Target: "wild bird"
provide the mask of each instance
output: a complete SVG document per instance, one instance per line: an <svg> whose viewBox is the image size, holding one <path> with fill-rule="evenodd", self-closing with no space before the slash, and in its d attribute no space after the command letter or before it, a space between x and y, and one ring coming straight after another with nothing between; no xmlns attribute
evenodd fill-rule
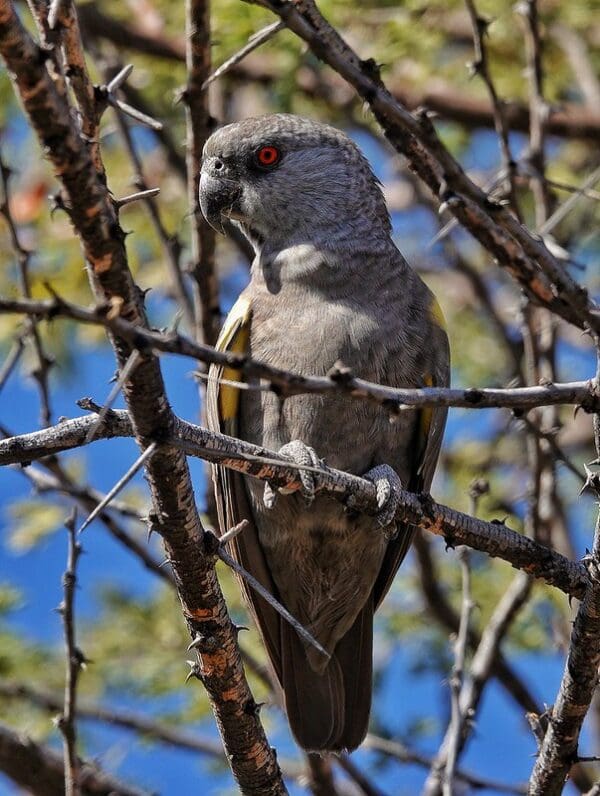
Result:
<svg viewBox="0 0 600 796"><path fill-rule="evenodd" d="M242 374L215 366L210 368L207 398L209 427L280 452L301 465L318 465L320 456L330 465L375 481L381 509L376 517L366 516L315 490L310 472L300 470L304 493L278 494L270 486L218 466L213 471L221 534L245 518L250 524L231 542L233 557L297 618L328 653L328 658L307 642L263 599L241 582L284 695L289 724L299 745L309 751L353 750L364 740L369 720L372 684L373 614L383 599L409 547L415 529L393 523L399 484L413 491L429 490L439 452L446 416L445 409L406 410L391 421L387 409L343 395L295 395L282 399L271 391L235 388ZM279 114L246 119L217 130L205 144L200 181L200 204L206 220L221 233L227 218L247 236L255 251L250 281L226 320L217 345L222 350L247 352L254 358L294 373L324 376L340 361L358 377L391 386L449 385L449 347L438 304L429 289L408 265L392 240L390 219L379 183L358 147L341 130L293 115Z"/></svg>

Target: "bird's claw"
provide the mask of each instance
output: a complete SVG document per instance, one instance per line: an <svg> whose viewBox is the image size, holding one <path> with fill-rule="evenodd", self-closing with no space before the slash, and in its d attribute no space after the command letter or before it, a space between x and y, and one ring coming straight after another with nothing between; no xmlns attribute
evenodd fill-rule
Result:
<svg viewBox="0 0 600 796"><path fill-rule="evenodd" d="M402 488L401 479L393 468L386 464L382 464L374 467L361 477L375 484L378 509L374 516L377 523L385 531L385 535L389 538L393 538L397 531L397 525L395 517L400 501L400 492ZM348 507L352 508L350 502Z"/></svg>
<svg viewBox="0 0 600 796"><path fill-rule="evenodd" d="M316 478L314 473L302 468L307 467L321 468L322 464L314 449L308 446L299 440L294 440L280 447L278 454L291 460L294 464L299 465L298 476L302 486L301 492L307 504L311 505L314 500L316 488ZM286 488L275 489L267 482L264 489L263 498L264 505L268 508L272 508L275 504L278 494L286 494Z"/></svg>

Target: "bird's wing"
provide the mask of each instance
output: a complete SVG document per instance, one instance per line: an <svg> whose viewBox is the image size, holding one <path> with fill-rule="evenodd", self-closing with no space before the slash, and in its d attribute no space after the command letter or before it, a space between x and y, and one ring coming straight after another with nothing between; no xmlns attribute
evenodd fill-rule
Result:
<svg viewBox="0 0 600 796"><path fill-rule="evenodd" d="M424 408L418 411L415 426L415 435L412 449L414 455L411 481L404 487L413 492L429 491L440 451L447 414L447 408ZM432 356L429 371L424 376L423 386L448 386L450 382L450 354L444 319L437 301L433 297L430 309L433 339L430 349ZM375 608L379 606L387 593L398 569L409 549L415 530L414 526L406 526L399 527L396 537L389 543L373 592Z"/></svg>
<svg viewBox="0 0 600 796"><path fill-rule="evenodd" d="M211 469L215 488L215 495L220 535L244 519L248 521L248 526L229 543L232 556L245 570L249 572L273 595L277 596L276 589L269 572L259 540L242 475L220 465L213 465ZM237 436L240 390L232 382L241 382L242 374L233 368L211 365L207 385L207 422L209 429L233 436ZM276 672L281 678L281 656L280 621L278 613L240 577L240 584L250 609L260 629ZM216 345L217 350L244 353L248 350L252 315L252 308L250 298L242 294L228 315Z"/></svg>

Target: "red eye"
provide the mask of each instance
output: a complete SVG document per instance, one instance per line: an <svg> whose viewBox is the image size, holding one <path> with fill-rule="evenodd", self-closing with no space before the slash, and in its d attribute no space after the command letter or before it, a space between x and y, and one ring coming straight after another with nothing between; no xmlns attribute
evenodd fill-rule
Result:
<svg viewBox="0 0 600 796"><path fill-rule="evenodd" d="M257 161L261 166L270 167L274 166L280 160L280 152L275 146L264 146L259 149L256 154Z"/></svg>

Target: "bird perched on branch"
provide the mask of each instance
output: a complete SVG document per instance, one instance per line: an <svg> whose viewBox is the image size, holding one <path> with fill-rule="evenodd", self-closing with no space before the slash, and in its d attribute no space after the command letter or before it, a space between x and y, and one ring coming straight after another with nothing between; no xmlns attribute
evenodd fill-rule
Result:
<svg viewBox="0 0 600 796"><path fill-rule="evenodd" d="M271 391L235 388L242 375L229 368L211 367L207 399L209 427L282 453L299 465L318 466L320 456L331 466L375 481L380 505L378 516L366 516L315 490L310 470L300 470L303 493L280 494L267 485L221 467L213 469L221 534L245 518L250 524L231 542L233 556L308 630L328 655L306 642L261 596L242 583L284 695L289 724L300 746L311 751L355 749L366 735L371 701L373 617L409 547L414 528L394 522L399 484L413 491L429 490L440 448L446 414L444 409L405 410L391 420L387 408L344 395L303 394L283 398ZM390 220L378 180L355 144L338 129L292 115L279 114L247 119L216 131L205 144L200 183L200 203L205 218L217 230L223 232L223 218L234 222L249 239L255 250L250 282L231 311L216 346L224 351L247 352L254 358L290 372L323 377L342 362L357 377L396 387L446 386L449 382L449 350L441 314L434 296L407 263L392 241Z"/></svg>

